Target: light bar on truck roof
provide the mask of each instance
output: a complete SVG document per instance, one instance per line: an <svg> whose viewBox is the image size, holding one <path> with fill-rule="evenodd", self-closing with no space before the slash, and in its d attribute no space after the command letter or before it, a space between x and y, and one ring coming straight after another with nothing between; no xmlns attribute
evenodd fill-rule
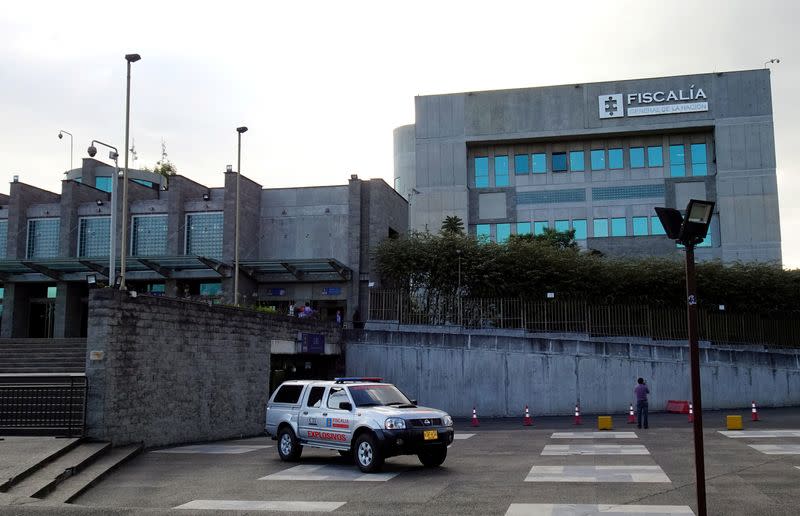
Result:
<svg viewBox="0 0 800 516"><path fill-rule="evenodd" d="M342 377L334 379L335 383L358 382L382 382L384 379L377 377Z"/></svg>

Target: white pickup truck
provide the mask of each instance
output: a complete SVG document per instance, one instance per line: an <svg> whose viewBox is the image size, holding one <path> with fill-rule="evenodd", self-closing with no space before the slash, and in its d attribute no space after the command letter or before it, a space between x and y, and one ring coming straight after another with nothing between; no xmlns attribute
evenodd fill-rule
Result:
<svg viewBox="0 0 800 516"><path fill-rule="evenodd" d="M274 393L268 403L266 411L266 432L278 441L278 453L283 461L295 461L299 459L304 446L337 450L342 456L353 456L358 467L365 473L380 471L385 459L392 456L416 454L425 466L439 466L445 461L448 446L454 441L453 419L443 411L418 406L392 384L382 382L380 378L360 378L338 378L332 381L301 380L284 382Z"/></svg>

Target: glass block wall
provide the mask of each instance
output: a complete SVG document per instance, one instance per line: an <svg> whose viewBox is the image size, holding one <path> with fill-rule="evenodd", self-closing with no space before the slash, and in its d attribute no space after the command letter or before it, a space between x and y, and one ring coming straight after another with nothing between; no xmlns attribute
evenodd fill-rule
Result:
<svg viewBox="0 0 800 516"><path fill-rule="evenodd" d="M186 233L186 254L218 259L222 259L223 223L223 212L208 212L206 213L196 213L187 215Z"/></svg>

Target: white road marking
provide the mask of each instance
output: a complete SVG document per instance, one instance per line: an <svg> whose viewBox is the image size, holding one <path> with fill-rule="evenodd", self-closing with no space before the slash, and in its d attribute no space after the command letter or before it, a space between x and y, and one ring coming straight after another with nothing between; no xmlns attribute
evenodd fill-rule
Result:
<svg viewBox="0 0 800 516"><path fill-rule="evenodd" d="M180 447L158 450L156 450L152 453L190 454L239 454L246 453L272 447L271 445L190 445Z"/></svg>
<svg viewBox="0 0 800 516"><path fill-rule="evenodd" d="M551 439L634 439L638 438L635 432L556 432L551 435Z"/></svg>
<svg viewBox="0 0 800 516"><path fill-rule="evenodd" d="M605 444L572 444L568 445L546 445L540 455L639 455L649 455L649 451L643 445L627 445Z"/></svg>
<svg viewBox="0 0 800 516"><path fill-rule="evenodd" d="M606 516L623 515L628 516L632 514L654 516L695 516L690 507L686 506L644 505L610 505L606 504L600 505L570 504L534 504L521 503L510 505L505 516L592 516L599 515Z"/></svg>
<svg viewBox="0 0 800 516"><path fill-rule="evenodd" d="M628 466L622 465L610 466L585 465L581 466L533 466L524 481L529 482L622 482L645 483L667 483L671 482L660 466Z"/></svg>
<svg viewBox="0 0 800 516"><path fill-rule="evenodd" d="M764 445L747 445L765 454L772 455L800 455L800 444L768 444Z"/></svg>
<svg viewBox="0 0 800 516"><path fill-rule="evenodd" d="M476 434L472 433L457 433L453 436L455 440L465 440L470 438L474 436Z"/></svg>
<svg viewBox="0 0 800 516"><path fill-rule="evenodd" d="M215 510L268 511L299 512L331 512L343 506L347 502L322 502L300 501L256 501L234 500L194 500L176 507L174 509Z"/></svg>
<svg viewBox="0 0 800 516"><path fill-rule="evenodd" d="M720 431L721 434L731 438L772 438L795 437L800 437L800 430L755 430L751 431Z"/></svg>
<svg viewBox="0 0 800 516"><path fill-rule="evenodd" d="M400 472L388 473L374 473L366 474L362 472L354 465L300 465L263 477L258 480L283 480L298 481L302 480L315 481L356 481L385 482L397 476Z"/></svg>

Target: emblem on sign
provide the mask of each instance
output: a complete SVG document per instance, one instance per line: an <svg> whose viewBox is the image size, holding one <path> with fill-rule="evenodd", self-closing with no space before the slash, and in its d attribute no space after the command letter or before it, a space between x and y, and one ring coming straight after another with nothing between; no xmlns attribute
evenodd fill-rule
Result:
<svg viewBox="0 0 800 516"><path fill-rule="evenodd" d="M598 96L599 110L599 118L619 118L624 116L623 94L607 94Z"/></svg>

